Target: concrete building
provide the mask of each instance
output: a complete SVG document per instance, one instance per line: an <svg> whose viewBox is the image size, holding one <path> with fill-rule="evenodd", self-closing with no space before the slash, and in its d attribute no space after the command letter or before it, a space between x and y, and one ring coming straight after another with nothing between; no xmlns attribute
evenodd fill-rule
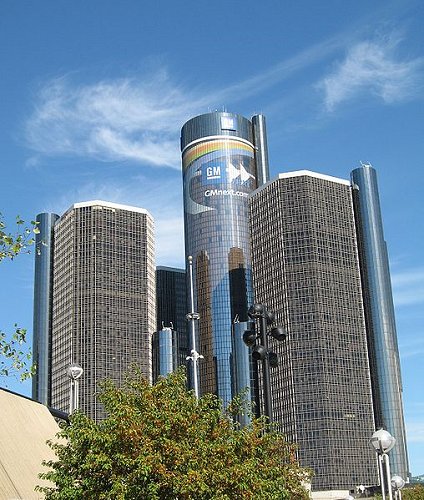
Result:
<svg viewBox="0 0 424 500"><path fill-rule="evenodd" d="M95 419L103 418L103 410L96 398L99 382L107 378L120 382L130 363L137 363L147 378L152 380L151 338L156 326L154 249L153 219L150 214L144 209L96 200L72 205L54 224L54 235L51 300L51 330L44 333L49 336L51 365L50 400L52 407L68 411L70 386L67 370L71 363L79 363L85 372L80 380L80 407L86 414ZM40 314L40 309L35 309L35 315Z"/></svg>
<svg viewBox="0 0 424 500"><path fill-rule="evenodd" d="M250 198L253 273L256 301L264 304L276 314L276 322L286 328L289 337L286 342L278 343L270 339L271 347L279 356L278 366L271 369L271 378L274 418L288 438L299 445L298 454L301 464L314 470L312 490L350 490L361 484L372 485L378 482L375 456L368 442L374 430L374 415L364 307L352 191L349 181L305 171L280 175L254 192Z"/></svg>

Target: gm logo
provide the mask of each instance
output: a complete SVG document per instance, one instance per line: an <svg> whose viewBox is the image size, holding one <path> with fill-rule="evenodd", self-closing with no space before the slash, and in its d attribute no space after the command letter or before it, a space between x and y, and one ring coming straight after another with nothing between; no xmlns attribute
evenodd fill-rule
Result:
<svg viewBox="0 0 424 500"><path fill-rule="evenodd" d="M206 178L207 180L220 179L221 177L221 166L208 166L206 169Z"/></svg>

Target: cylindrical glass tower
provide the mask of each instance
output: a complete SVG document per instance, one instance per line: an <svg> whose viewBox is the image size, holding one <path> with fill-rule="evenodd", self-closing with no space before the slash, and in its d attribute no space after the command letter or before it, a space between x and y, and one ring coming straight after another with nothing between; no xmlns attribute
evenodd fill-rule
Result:
<svg viewBox="0 0 424 500"><path fill-rule="evenodd" d="M35 244L36 248L35 257L34 302L33 337L33 360L36 366L36 372L32 380L32 398L45 405L50 405L51 361L51 304L52 282L53 248L53 228L59 216L52 213L42 213L36 216L39 232L35 238Z"/></svg>
<svg viewBox="0 0 424 500"><path fill-rule="evenodd" d="M158 338L159 364L158 375L165 376L173 372L178 366L178 349L176 332L169 327L163 327L157 334Z"/></svg>
<svg viewBox="0 0 424 500"><path fill-rule="evenodd" d="M392 472L406 479L409 473L402 399L402 387L400 365L388 258L386 244L384 238L376 172L370 165L364 165L352 171L352 184L353 184L359 246L366 318L376 428L383 428L390 432L396 439L395 447L390 451L390 461Z"/></svg>
<svg viewBox="0 0 424 500"><path fill-rule="evenodd" d="M256 158L260 157L262 162L267 161L266 151L261 154L260 145L255 144L255 136L260 137L265 145L264 120L256 120L255 129L251 121L239 115L225 112L214 112L192 118L182 128L181 141L184 195L185 231L186 255L193 257L197 309L200 315L198 352L205 357L199 364L201 392L214 392L226 402L246 387L246 383L249 379L249 358L247 348L240 341L243 332L247 327L247 310L253 299L248 218L248 194L257 187L257 175ZM267 177L266 166L260 180Z"/></svg>

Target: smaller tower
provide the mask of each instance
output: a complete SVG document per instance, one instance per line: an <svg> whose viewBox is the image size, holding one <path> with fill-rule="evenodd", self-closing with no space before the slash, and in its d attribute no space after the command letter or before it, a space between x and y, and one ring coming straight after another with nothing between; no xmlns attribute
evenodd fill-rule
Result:
<svg viewBox="0 0 424 500"><path fill-rule="evenodd" d="M161 374L160 361L162 354L160 350L162 331L167 328L172 328L173 370L178 367L186 364L186 358L189 352L188 326L186 316L188 310L187 299L187 292L186 271L183 269L164 266L158 266L156 269L156 309L157 323L156 332L153 338L153 380L156 381L157 377ZM167 338L168 334L164 332L163 337Z"/></svg>
<svg viewBox="0 0 424 500"><path fill-rule="evenodd" d="M177 369L180 364L179 361L179 350L177 333L173 328L172 322L169 326L164 326L153 335L152 344L153 370L153 381L155 382L159 376L165 376Z"/></svg>
<svg viewBox="0 0 424 500"><path fill-rule="evenodd" d="M53 232L54 226L59 216L53 213L41 213L36 216L39 232L35 238L35 261L34 294L33 333L33 356L36 372L32 380L32 398L45 405L50 405L51 375L51 332L52 280L53 252L54 236Z"/></svg>
<svg viewBox="0 0 424 500"><path fill-rule="evenodd" d="M353 170L351 176L354 195L354 201L360 257L369 351L374 404L375 422L376 429L383 428L396 438L396 443L390 453L391 471L405 479L410 476L408 462L402 398L402 385L393 300L387 249L384 237L376 171L370 164L363 164L358 168Z"/></svg>

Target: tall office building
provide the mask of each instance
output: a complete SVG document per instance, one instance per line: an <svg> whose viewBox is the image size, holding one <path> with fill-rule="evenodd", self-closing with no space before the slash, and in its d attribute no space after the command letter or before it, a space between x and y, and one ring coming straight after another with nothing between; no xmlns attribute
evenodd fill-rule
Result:
<svg viewBox="0 0 424 500"><path fill-rule="evenodd" d="M36 249L35 256L34 297L33 336L33 359L37 369L35 374L32 379L32 398L45 405L50 405L51 385L51 307L52 285L53 275L52 271L53 261L53 228L59 216L51 213L43 213L36 216L36 220L38 224L39 233L35 237L35 245Z"/></svg>
<svg viewBox="0 0 424 500"><path fill-rule="evenodd" d="M186 256L193 256L193 263L197 312L200 314L198 352L205 357L199 363L201 392L215 392L225 401L229 401L233 395L250 386L248 350L241 340L242 334L247 326L247 310L252 301L253 295L251 276L248 216L248 194L268 178L268 165L264 116L255 116L251 121L239 115L223 112L214 112L192 118L183 126L181 134L182 166L183 172Z"/></svg>
<svg viewBox="0 0 424 500"><path fill-rule="evenodd" d="M386 244L384 238L376 172L370 165L363 165L353 171L351 175L354 197L360 255L362 279L368 337L374 404L375 423L377 428L385 428L396 438L396 443L390 454L390 463L392 472L406 479L409 475L409 471L403 411L401 374L389 266Z"/></svg>
<svg viewBox="0 0 424 500"><path fill-rule="evenodd" d="M288 336L287 342L277 343L270 338L272 350L278 353L279 359L278 367L271 369L271 377L274 417L288 438L299 445L298 453L301 464L312 468L315 474L312 480L313 490L338 490L351 489L361 484L368 485L377 484L376 460L369 441L375 429L364 308L352 192L349 181L305 171L278 175L277 179L259 188L250 198L253 273L256 301L264 304L276 314L277 322L286 328Z"/></svg>
<svg viewBox="0 0 424 500"><path fill-rule="evenodd" d="M189 353L188 326L186 316L188 312L186 271L182 269L163 266L156 267L156 281L157 329L153 338L153 380L156 380L159 375L164 375L174 370L179 366L186 364L186 358Z"/></svg>
<svg viewBox="0 0 424 500"><path fill-rule="evenodd" d="M98 382L107 378L120 382L128 366L134 362L138 364L147 378L151 381L151 336L156 328L153 218L146 210L102 201L76 203L54 223L53 280L51 302L51 404L56 408L68 411L70 382L67 376L67 369L71 363L79 363L85 371L80 381L80 408L92 418L98 419L105 415L95 396L98 389Z"/></svg>

